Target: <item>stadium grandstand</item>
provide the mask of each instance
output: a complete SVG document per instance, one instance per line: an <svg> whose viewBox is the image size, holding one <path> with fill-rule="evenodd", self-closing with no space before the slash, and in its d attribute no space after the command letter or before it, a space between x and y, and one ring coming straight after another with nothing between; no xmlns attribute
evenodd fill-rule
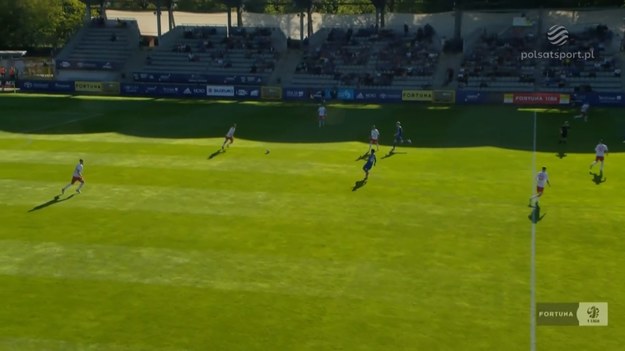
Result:
<svg viewBox="0 0 625 351"><path fill-rule="evenodd" d="M240 82L300 88L391 89L453 89L489 92L527 92L538 91L570 93L589 91L605 92L623 90L622 18L608 10L578 12L547 10L526 10L489 11L469 10L430 14L387 14L335 15L302 11L276 15L241 11L204 14L178 11L176 1L145 1L148 6L161 5L156 11L127 11L114 9L109 1L83 1L89 10L84 23L54 55L54 79L61 81L165 82L174 84L235 83ZM545 34L550 27L561 24L568 29L570 37L565 48L570 51L593 51L593 57L585 60L547 59L524 57L527 53L560 50L549 42ZM26 69L17 66L16 73Z"/></svg>
<svg viewBox="0 0 625 351"><path fill-rule="evenodd" d="M275 69L277 61L280 57L280 52L275 48L286 42L282 33L273 28L235 28L229 36L225 27L193 26L180 26L170 31L163 36L158 47L153 50L145 57L144 64L137 70L133 72L133 80L138 81L150 80L155 75L181 74L186 75L211 74L215 75L224 74L252 74L258 77L264 82Z"/></svg>
<svg viewBox="0 0 625 351"><path fill-rule="evenodd" d="M534 59L521 60L521 52L533 50L537 42L537 34L534 26L515 28L510 27L500 34L489 32L485 29L474 47L464 55L464 60L458 71L457 79L459 88L468 89L476 89L484 91L496 91L500 90L515 91L533 91L535 84L535 68L538 60Z"/></svg>
<svg viewBox="0 0 625 351"><path fill-rule="evenodd" d="M295 86L328 86L367 87L410 88L427 89L432 87L432 79L441 50L440 43L432 26L427 25L411 33L407 27L403 33L392 29L361 28L357 29L332 28L327 34L326 40L319 46L309 48L297 68L291 84Z"/></svg>
<svg viewBox="0 0 625 351"><path fill-rule="evenodd" d="M623 63L621 54L619 56L620 42L615 37L614 32L604 25L598 24L593 26L589 26L578 32L570 32L569 37L569 45L573 51L586 52L592 53L592 57L582 60L567 59L563 60L552 59L545 62L542 71L542 80L538 82L541 90L570 93L575 92L596 91L600 92L619 91L622 87L621 68ZM543 43L543 50L549 50L549 43Z"/></svg>
<svg viewBox="0 0 625 351"><path fill-rule="evenodd" d="M63 49L56 58L57 78L62 79L119 79L118 75L106 72L120 72L133 54L137 51L141 37L136 21L131 19L118 19L111 20L100 17L89 20L85 25Z"/></svg>

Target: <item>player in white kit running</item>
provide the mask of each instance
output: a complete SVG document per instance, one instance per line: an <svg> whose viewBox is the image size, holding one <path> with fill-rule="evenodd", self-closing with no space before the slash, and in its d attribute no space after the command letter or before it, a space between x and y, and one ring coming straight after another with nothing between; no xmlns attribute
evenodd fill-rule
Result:
<svg viewBox="0 0 625 351"><path fill-rule="evenodd" d="M373 125L371 131L370 137L369 152L371 151L373 145L375 144L376 146L376 151L379 151L379 139L380 133L376 127L377 126Z"/></svg>
<svg viewBox="0 0 625 351"><path fill-rule="evenodd" d="M590 165L590 169L592 169L595 164L599 162L601 163L600 170L602 173L603 171L604 163L604 159L608 152L608 148L604 143L603 145L603 140L600 140L598 144L595 148L596 158L595 156L595 161Z"/></svg>
<svg viewBox="0 0 625 351"><path fill-rule="evenodd" d="M225 137L224 143L223 143L221 148L223 151L225 147L228 147L233 143L234 139L234 135L237 126L236 123L232 125L232 126L228 131Z"/></svg>
<svg viewBox="0 0 625 351"><path fill-rule="evenodd" d="M539 199L542 195L544 191L545 184L551 186L550 184L548 175L546 171L546 167L542 167L542 170L536 176L536 194L533 195L530 199L530 207L531 205L532 200L536 199L536 202L538 202L538 197Z"/></svg>
<svg viewBox="0 0 625 351"><path fill-rule="evenodd" d="M61 192L62 194L70 187L76 182L80 182L80 184L75 192L80 193L81 191L82 186L83 188L85 182L83 176L84 163L83 159L80 159L74 170L71 182L64 187L62 188Z"/></svg>

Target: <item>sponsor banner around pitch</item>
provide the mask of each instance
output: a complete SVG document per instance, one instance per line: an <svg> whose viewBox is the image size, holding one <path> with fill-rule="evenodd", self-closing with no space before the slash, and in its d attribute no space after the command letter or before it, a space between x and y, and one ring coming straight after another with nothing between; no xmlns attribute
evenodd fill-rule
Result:
<svg viewBox="0 0 625 351"><path fill-rule="evenodd" d="M259 99L261 94L260 93L260 87L239 86L241 87L235 87L235 97L239 99Z"/></svg>
<svg viewBox="0 0 625 351"><path fill-rule="evenodd" d="M538 92L536 93L505 93L504 95L503 102L507 104L526 105L568 105L570 102L570 94L550 93L542 93Z"/></svg>
<svg viewBox="0 0 625 351"><path fill-rule="evenodd" d="M227 85L259 85L263 83L263 77L254 75L219 75L197 74L183 74L165 73L135 72L132 75L134 81L140 83L166 83L197 84L201 84L218 85L222 84Z"/></svg>
<svg viewBox="0 0 625 351"><path fill-rule="evenodd" d="M105 61L95 61L73 60L56 60L56 69L79 70L99 70L110 71L117 70L121 69L122 66L123 65L117 62Z"/></svg>
<svg viewBox="0 0 625 351"><path fill-rule="evenodd" d="M364 89L356 89L354 93L354 100L357 102L361 101L366 102L386 103L395 102L402 102L402 90L386 90Z"/></svg>
<svg viewBox="0 0 625 351"><path fill-rule="evenodd" d="M307 88L283 88L283 96L284 100L305 100L310 99L310 94Z"/></svg>
<svg viewBox="0 0 625 351"><path fill-rule="evenodd" d="M355 93L354 89L346 88L341 88L337 89L336 95L339 100L348 101L354 100L354 93Z"/></svg>
<svg viewBox="0 0 625 351"><path fill-rule="evenodd" d="M503 93L499 92L486 92L470 90L457 90L455 95L456 104L501 104L503 97Z"/></svg>
<svg viewBox="0 0 625 351"><path fill-rule="evenodd" d="M609 105L618 106L625 106L625 94L621 93L605 93L598 92L596 95L596 105L604 105L611 106Z"/></svg>
<svg viewBox="0 0 625 351"><path fill-rule="evenodd" d="M536 308L536 324L543 326L608 326L608 302L576 302L574 303L537 303Z"/></svg>
<svg viewBox="0 0 625 351"><path fill-rule="evenodd" d="M118 82L102 82L102 91L104 94L111 95L119 95L120 93L120 83Z"/></svg>
<svg viewBox="0 0 625 351"><path fill-rule="evenodd" d="M121 94L128 96L148 96L161 97L184 98L228 98L251 99L258 99L260 96L260 87L240 86L219 86L164 84L126 83L121 85Z"/></svg>
<svg viewBox="0 0 625 351"><path fill-rule="evenodd" d="M82 81L75 81L75 92L93 93L107 95L119 95L121 91L120 90L120 82L104 82Z"/></svg>
<svg viewBox="0 0 625 351"><path fill-rule="evenodd" d="M592 106L625 106L625 94L620 92L609 92L605 93L601 92L587 92L585 93L574 93L571 98L573 103L579 104L588 103Z"/></svg>
<svg viewBox="0 0 625 351"><path fill-rule="evenodd" d="M206 95L210 97L234 97L235 95L235 90L234 86L207 85L206 88Z"/></svg>
<svg viewBox="0 0 625 351"><path fill-rule="evenodd" d="M121 94L128 96L141 96L164 97L177 97L184 96L184 92L186 91L188 96L193 94L189 87L165 85L147 84L121 84ZM205 97L206 92L205 88L202 88L202 97Z"/></svg>
<svg viewBox="0 0 625 351"><path fill-rule="evenodd" d="M261 87L261 98L267 100L281 100L282 98L282 87L278 86L265 86Z"/></svg>
<svg viewBox="0 0 625 351"><path fill-rule="evenodd" d="M455 91L453 90L434 90L432 96L432 102L436 103L445 104L454 104L455 102Z"/></svg>
<svg viewBox="0 0 625 351"><path fill-rule="evenodd" d="M410 101L427 102L431 102L433 99L433 91L431 90L403 90L402 93L402 101Z"/></svg>
<svg viewBox="0 0 625 351"><path fill-rule="evenodd" d="M28 80L24 81L20 81L18 85L21 91L26 92L37 92L60 93L71 93L75 92L75 86L74 81L47 81Z"/></svg>
<svg viewBox="0 0 625 351"><path fill-rule="evenodd" d="M84 92L101 93L103 90L103 86L102 82L80 81L76 81L75 84L75 91L78 92Z"/></svg>

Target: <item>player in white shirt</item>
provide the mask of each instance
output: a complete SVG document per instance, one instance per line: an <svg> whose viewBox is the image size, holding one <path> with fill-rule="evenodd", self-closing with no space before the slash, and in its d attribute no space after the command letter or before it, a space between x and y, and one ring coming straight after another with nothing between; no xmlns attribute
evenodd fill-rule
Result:
<svg viewBox="0 0 625 351"><path fill-rule="evenodd" d="M373 143L374 144L376 145L376 151L379 151L379 140L380 133L376 127L377 126L373 125L371 131L370 137L369 152L371 151Z"/></svg>
<svg viewBox="0 0 625 351"><path fill-rule="evenodd" d="M224 143L223 143L221 148L223 151L225 147L228 147L233 143L234 139L234 135L237 126L235 122L228 131L225 137Z"/></svg>
<svg viewBox="0 0 625 351"><path fill-rule="evenodd" d="M81 191L82 186L83 187L85 182L83 176L84 163L83 159L80 159L74 170L71 182L64 187L62 188L61 192L62 194L77 181L81 183L78 187L76 191L78 193L82 192Z"/></svg>
<svg viewBox="0 0 625 351"><path fill-rule="evenodd" d="M537 202L539 197L541 197L544 191L545 184L549 185L551 188L548 175L546 171L546 167L542 167L542 170L536 176L536 194L533 195L530 199L530 207L531 205L532 200L536 199Z"/></svg>
<svg viewBox="0 0 625 351"><path fill-rule="evenodd" d="M584 121L587 121L588 117L588 111L590 106L586 101L581 107L579 115L574 116L575 119L580 118L584 118Z"/></svg>
<svg viewBox="0 0 625 351"><path fill-rule="evenodd" d="M600 171L603 172L604 162L604 158L607 154L608 152L608 148L604 143L603 145L603 140L600 140L598 144L595 148L596 155L595 160L590 166L590 169L592 169L594 165L598 162L601 162Z"/></svg>
<svg viewBox="0 0 625 351"><path fill-rule="evenodd" d="M322 104L318 107L318 122L319 128L325 126L325 123L327 111L326 107Z"/></svg>

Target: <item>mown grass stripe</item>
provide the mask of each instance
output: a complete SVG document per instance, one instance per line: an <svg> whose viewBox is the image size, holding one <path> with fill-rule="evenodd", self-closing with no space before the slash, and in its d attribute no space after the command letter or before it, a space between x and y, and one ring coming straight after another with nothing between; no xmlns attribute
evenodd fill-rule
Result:
<svg viewBox="0 0 625 351"><path fill-rule="evenodd" d="M421 290L425 288L423 279L434 277L456 280L458 284L485 284L493 273L480 265L430 267L420 280L411 273L412 267L391 267L367 261L325 260L249 254L240 254L211 251L183 251L159 248L100 245L59 244L51 242L32 242L3 239L0 243L0 275L57 278L92 281L105 281L138 284L158 285L269 293L281 295L294 295L373 300L400 303L412 301L414 289ZM397 284L408 287L404 291L392 289Z"/></svg>
<svg viewBox="0 0 625 351"><path fill-rule="evenodd" d="M65 340L60 340L36 338L4 338L0 337L0 350L7 351L97 351L177 351L190 350L186 348L176 348L140 345L131 345L115 343L89 343Z"/></svg>

